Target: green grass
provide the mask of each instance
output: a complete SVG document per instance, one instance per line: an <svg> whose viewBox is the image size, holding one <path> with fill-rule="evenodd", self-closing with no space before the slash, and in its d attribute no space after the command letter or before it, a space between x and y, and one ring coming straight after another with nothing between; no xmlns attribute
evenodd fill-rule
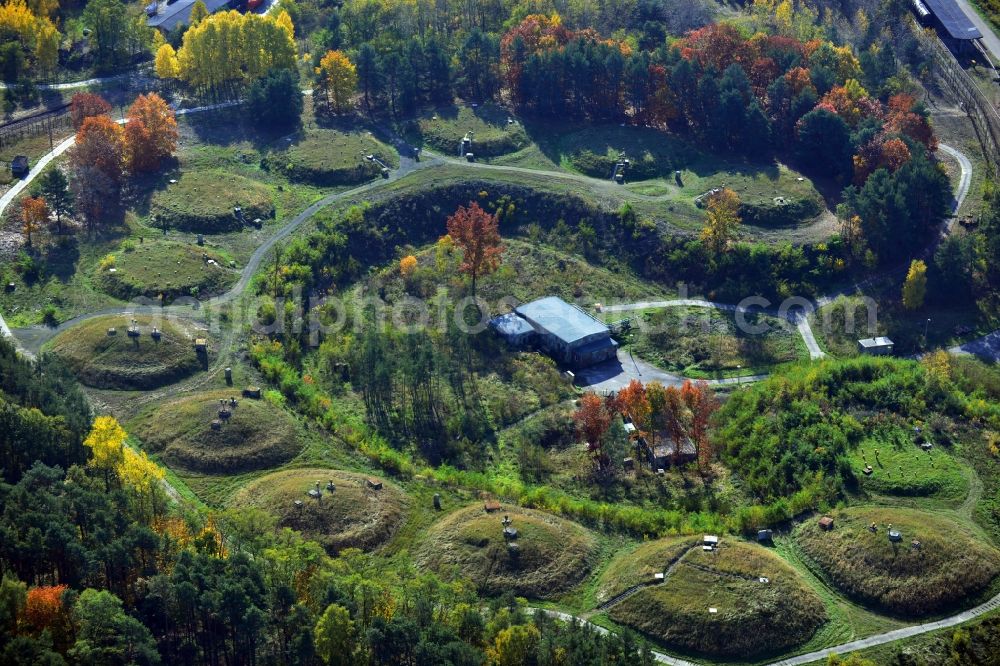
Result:
<svg viewBox="0 0 1000 666"><path fill-rule="evenodd" d="M479 158L496 157L513 153L528 146L531 142L520 122L508 123L509 113L494 105L486 104L474 109L470 106L457 106L441 107L409 124L405 132L415 145L425 145L437 152L453 156L459 155L461 142L468 132L473 132L472 152Z"/></svg>
<svg viewBox="0 0 1000 666"><path fill-rule="evenodd" d="M221 293L238 279L238 273L230 268L224 256L210 249L195 245L163 240L143 241L139 243L130 241L111 255L114 259L113 263L105 259L95 271L95 281L101 289L118 298L126 300L140 296L155 298L162 294L167 302L181 296L196 296L202 298ZM215 264L208 264L210 258Z"/></svg>
<svg viewBox="0 0 1000 666"><path fill-rule="evenodd" d="M881 439L863 442L858 449L851 452L849 459L863 492L879 495L907 497L929 497L959 504L969 493L969 484L965 466L939 446L926 452L908 438L889 441ZM871 465L873 470L869 476L864 473L865 464ZM879 454L876 459L875 452L877 448Z"/></svg>
<svg viewBox="0 0 1000 666"><path fill-rule="evenodd" d="M279 141L278 147L281 151L268 156L267 163L283 173L292 181L299 181L319 186L348 185L369 181L380 176L381 166L364 158L368 155L374 155L391 168L398 167L399 161L395 150L373 137L371 133L363 130L351 130L341 131L329 128L311 128L292 138L286 149L281 146L286 141Z"/></svg>
<svg viewBox="0 0 1000 666"><path fill-rule="evenodd" d="M800 524L795 533L796 542L803 554L826 579L844 594L870 606L899 616L918 617L941 613L960 606L971 605L974 599L987 588L1000 570L1000 554L963 525L957 515L887 507L854 507L834 511L835 527L829 532L821 530L816 520ZM888 524L902 533L903 541L895 545L888 540ZM910 547L913 540L921 541L921 549ZM875 522L878 530L873 534L868 527Z"/></svg>
<svg viewBox="0 0 1000 666"><path fill-rule="evenodd" d="M689 537L670 537L645 543L632 550L620 552L608 565L602 573L596 596L596 602L602 603L636 585L654 582L654 574L666 572L667 568L699 543L697 539Z"/></svg>
<svg viewBox="0 0 1000 666"><path fill-rule="evenodd" d="M510 297L525 302L549 295L559 296L568 301L584 303L632 301L643 299L666 297L667 293L661 287L645 281L623 268L615 271L594 266L579 256L537 243L505 238L501 265L497 271L480 278L477 284L477 296L491 303ZM407 295L429 298L453 281L460 256L459 250L440 263L437 259L433 245L415 251L419 266L412 276L404 281L396 262L381 271L376 278L377 287L385 300L392 302Z"/></svg>
<svg viewBox="0 0 1000 666"><path fill-rule="evenodd" d="M430 528L415 554L418 564L438 570L456 567L460 573L475 583L483 594L498 595L510 591L519 596L538 599L552 598L571 589L585 577L596 563L597 540L588 530L572 522L539 511L506 505L498 512L486 513L480 503L452 513L441 519ZM512 519L511 527L517 530L518 555L509 552L503 534L501 520L506 515Z"/></svg>
<svg viewBox="0 0 1000 666"><path fill-rule="evenodd" d="M302 448L296 423L288 413L264 400L242 399L236 390L217 390L173 399L145 411L129 424L129 432L143 442L145 448L154 453L165 463L181 472L224 475L276 467L291 460ZM213 430L209 424L218 417L219 400L237 396L238 405L219 430Z"/></svg>
<svg viewBox="0 0 1000 666"><path fill-rule="evenodd" d="M638 630L674 649L713 657L746 657L764 653L778 653L806 642L826 619L823 603L798 573L777 556L762 547L733 540L724 540L716 552L704 552L698 547L684 555L663 584L645 588L610 609L609 615L615 621Z"/></svg>
<svg viewBox="0 0 1000 666"><path fill-rule="evenodd" d="M808 354L795 327L783 319L758 313L746 314L742 319L753 329L742 330L735 313L709 308L680 306L642 311L636 316L632 313L607 313L608 320L633 316L633 330L624 340L631 343L634 353L659 367L691 377L715 377L738 368L743 372L766 372L770 366L807 358ZM762 329L760 333L753 332L758 327Z"/></svg>
<svg viewBox="0 0 1000 666"><path fill-rule="evenodd" d="M398 486L383 480L381 490L369 488L366 476L322 467L284 470L258 478L236 494L229 503L234 507L256 507L272 513L278 520L279 526L294 529L303 533L306 537L317 541L330 551L335 552L347 548L375 549L388 541L403 522L409 500ZM318 483L323 497L318 501L306 493ZM336 489L331 492L327 490L327 483L332 480ZM301 508L295 505L296 500L302 500Z"/></svg>
<svg viewBox="0 0 1000 666"><path fill-rule="evenodd" d="M245 218L250 221L256 218L271 218L275 212L271 189L266 185L222 169L190 169L185 168L173 184L168 183L153 194L150 209L156 220L153 226L160 227L165 223L169 228L209 233L237 230L242 226L233 213L234 206L242 207Z"/></svg>
<svg viewBox="0 0 1000 666"><path fill-rule="evenodd" d="M103 316L87 320L61 333L48 343L47 349L63 360L83 384L96 388L119 390L148 390L176 382L208 366L208 358L198 354L194 348L194 340L204 334L188 325L158 317L137 315L133 317L119 316ZM137 321L142 334L137 338L127 337L126 330L133 318ZM152 339L151 332L154 325L163 333L159 341ZM108 335L108 328L116 328L116 335ZM213 353L210 342L209 355Z"/></svg>

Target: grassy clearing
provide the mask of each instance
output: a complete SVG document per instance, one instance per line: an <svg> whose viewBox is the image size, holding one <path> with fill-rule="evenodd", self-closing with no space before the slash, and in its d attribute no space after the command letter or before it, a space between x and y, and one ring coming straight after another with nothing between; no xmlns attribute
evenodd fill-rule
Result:
<svg viewBox="0 0 1000 666"><path fill-rule="evenodd" d="M775 163L739 163L701 152L683 140L653 129L636 127L622 127L614 125L588 128L562 136L553 146L563 167L597 178L609 179L620 154L624 153L630 162L626 175L627 188L645 196L666 198L694 206L694 198L716 187L727 187L736 191L743 203L742 215L747 225L777 227L794 226L816 217L825 209L822 198L810 181L783 165ZM680 182L676 180L675 171L680 171Z"/></svg>
<svg viewBox="0 0 1000 666"><path fill-rule="evenodd" d="M176 183L169 184L152 195L151 211L156 217L156 227L165 224L171 228L208 233L236 230L243 226L233 214L234 207L240 206L246 219L251 221L257 218L271 218L275 212L271 189L266 185L223 170L185 170L180 173Z"/></svg>
<svg viewBox="0 0 1000 666"><path fill-rule="evenodd" d="M62 332L49 343L48 350L60 357L84 384L96 388L118 390L148 390L176 382L208 366L208 355L197 353L193 346L195 338L204 335L187 324L158 317L138 315L133 316L106 316L93 318ZM142 332L138 338L128 337L125 332L133 318ZM162 332L161 340L154 340L150 334L154 325ZM108 328L116 328L116 334L108 335Z"/></svg>
<svg viewBox="0 0 1000 666"><path fill-rule="evenodd" d="M376 162L365 159L366 155L373 155L391 168L398 167L398 155L391 147L374 138L370 132L357 130L340 131L329 128L310 128L282 143L287 143L288 147L268 156L265 164L282 172L291 180L304 182L318 186L348 185L360 183L379 177L381 168Z"/></svg>
<svg viewBox="0 0 1000 666"><path fill-rule="evenodd" d="M254 507L264 509L277 517L279 525L300 531L309 538L317 541L333 553L346 548L375 549L389 540L403 521L408 503L406 495L396 486L383 480L381 489L372 489L367 482L367 477L349 472L319 468L285 470L264 476L249 484L232 498L230 505L236 507ZM309 496L308 491L316 487L317 481L323 495L319 501ZM332 480L336 490L328 491L327 485ZM301 508L295 504L297 499L302 501Z"/></svg>
<svg viewBox="0 0 1000 666"><path fill-rule="evenodd" d="M715 552L705 552L696 547L683 557L664 584L644 589L612 608L609 614L612 619L645 633L675 649L711 656L744 657L767 653L777 653L808 641L826 617L822 602L798 574L779 557L758 546L727 539Z"/></svg>
<svg viewBox="0 0 1000 666"><path fill-rule="evenodd" d="M293 418L281 409L261 400L238 399L238 404L218 431L209 426L218 416L221 401L239 394L234 390L221 390L181 397L147 410L131 423L128 431L144 442L144 446L169 465L182 471L209 474L230 474L276 467L292 459L302 447L298 440L298 429Z"/></svg>
<svg viewBox="0 0 1000 666"><path fill-rule="evenodd" d="M894 292L876 291L869 295L874 309L869 309L863 296L843 296L811 315L814 332L826 351L833 356L845 358L859 355L857 340L875 335L887 336L895 342L894 350L897 355L909 355L935 348L952 346L988 333L996 327L983 319L982 314L974 304L962 305L935 304L913 311L902 308L897 286Z"/></svg>
<svg viewBox="0 0 1000 666"><path fill-rule="evenodd" d="M113 254L105 257L95 272L95 282L101 289L118 298L126 300L139 296L154 298L162 294L167 301L182 296L206 297L220 293L238 279L238 273L228 267L228 261L219 253L200 246L163 240L147 242L143 241L138 244L129 240Z"/></svg>
<svg viewBox="0 0 1000 666"><path fill-rule="evenodd" d="M439 108L407 126L406 135L416 145L425 145L438 152L449 155L459 155L462 138L469 132L473 132L472 152L479 158L495 157L516 152L528 146L531 142L520 122L508 123L509 113L491 103L474 108L467 106L452 106Z"/></svg>
<svg viewBox="0 0 1000 666"><path fill-rule="evenodd" d="M664 369L691 377L714 377L726 372L740 369L747 372L767 371L770 366L807 358L807 352L795 327L783 319L758 313L747 314L741 317L748 326L740 326L736 314L711 308L691 307L670 307L645 311L634 318L634 327L627 340L632 343L634 352L644 359ZM622 313L609 313L608 318L620 318Z"/></svg>
<svg viewBox="0 0 1000 666"><path fill-rule="evenodd" d="M597 602L602 603L638 584L649 583L654 580L654 574L665 572L668 567L698 543L697 539L681 537L671 537L643 544L631 551L621 553L612 560L602 574L596 595Z"/></svg>
<svg viewBox="0 0 1000 666"><path fill-rule="evenodd" d="M552 598L569 590L585 577L595 564L597 541L589 531L574 523L539 511L504 505L502 511L486 514L481 503L447 515L430 528L416 552L417 563L436 569L455 567L466 577L475 582L484 594L497 595L510 591L519 596L538 599ZM517 530L518 555L511 553L503 536L501 520L505 514L512 519L511 527Z"/></svg>
<svg viewBox="0 0 1000 666"><path fill-rule="evenodd" d="M843 593L866 604L900 616L917 617L940 613L962 605L969 605L991 582L1000 570L1000 553L984 543L959 522L954 515L932 513L900 508L854 507L833 512L835 528L828 532L821 530L816 520L799 525L795 534L796 544L827 580ZM902 542L893 545L887 535L889 524L902 533ZM910 545L916 539L922 544L918 550ZM878 530L873 533L868 527L875 522Z"/></svg>

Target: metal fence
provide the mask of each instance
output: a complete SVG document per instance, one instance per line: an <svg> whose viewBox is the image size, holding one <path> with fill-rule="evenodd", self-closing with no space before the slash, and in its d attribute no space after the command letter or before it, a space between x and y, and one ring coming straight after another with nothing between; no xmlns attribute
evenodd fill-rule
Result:
<svg viewBox="0 0 1000 666"><path fill-rule="evenodd" d="M44 110L28 116L0 124L0 149L9 146L26 138L48 134L53 141L56 133L63 134L63 131L72 127L72 121L69 104L64 104L59 106Z"/></svg>
<svg viewBox="0 0 1000 666"><path fill-rule="evenodd" d="M936 67L943 81L955 96L961 107L971 120L990 170L995 174L1000 168L1000 114L977 84L963 68L949 49L934 34L919 30L922 44L933 54Z"/></svg>

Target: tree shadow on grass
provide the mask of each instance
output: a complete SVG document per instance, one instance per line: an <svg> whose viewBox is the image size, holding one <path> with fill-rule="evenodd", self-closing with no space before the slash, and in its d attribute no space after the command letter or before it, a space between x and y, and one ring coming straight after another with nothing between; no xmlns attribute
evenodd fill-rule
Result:
<svg viewBox="0 0 1000 666"><path fill-rule="evenodd" d="M75 275L80 257L78 240L74 237L60 237L58 241L50 244L46 248L44 254L46 273L54 277L65 284Z"/></svg>

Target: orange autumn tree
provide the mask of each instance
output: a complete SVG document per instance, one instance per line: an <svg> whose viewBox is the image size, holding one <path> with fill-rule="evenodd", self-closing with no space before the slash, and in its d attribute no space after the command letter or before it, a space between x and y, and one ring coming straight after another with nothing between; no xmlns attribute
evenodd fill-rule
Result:
<svg viewBox="0 0 1000 666"><path fill-rule="evenodd" d="M87 166L98 170L116 183L120 183L124 177L125 159L125 134L122 127L106 116L86 117L77 133L71 161L75 167Z"/></svg>
<svg viewBox="0 0 1000 666"><path fill-rule="evenodd" d="M612 414L605 404L601 397L592 392L586 394L580 399L578 408L573 415L580 436L587 444L590 455L600 469L605 469L610 463L610 459L602 449L602 440L612 423Z"/></svg>
<svg viewBox="0 0 1000 666"><path fill-rule="evenodd" d="M71 181L78 210L83 213L88 225L94 227L110 203L116 201L124 178L126 162L125 130L106 115L86 117L77 133L74 147L70 153Z"/></svg>
<svg viewBox="0 0 1000 666"><path fill-rule="evenodd" d="M130 171L134 173L156 171L162 162L172 156L176 150L178 138L177 124L174 112L160 96L155 93L140 95L129 109L125 130L126 145Z"/></svg>
<svg viewBox="0 0 1000 666"><path fill-rule="evenodd" d="M494 271L500 266L503 249L496 216L485 211L475 202L471 202L468 207L461 206L447 220L447 230L450 237L463 250L463 258L460 270L471 277L472 285L472 296L475 298L477 278Z"/></svg>
<svg viewBox="0 0 1000 666"><path fill-rule="evenodd" d="M21 210L23 229L26 239L26 246L32 247L32 233L39 229L49 217L49 211L46 201L40 197L27 197L21 201Z"/></svg>
<svg viewBox="0 0 1000 666"><path fill-rule="evenodd" d="M64 593L70 588L66 585L32 587L28 591L24 611L24 621L34 635L40 634L47 629L57 647L67 645L71 628L69 622L69 613L63 601Z"/></svg>

